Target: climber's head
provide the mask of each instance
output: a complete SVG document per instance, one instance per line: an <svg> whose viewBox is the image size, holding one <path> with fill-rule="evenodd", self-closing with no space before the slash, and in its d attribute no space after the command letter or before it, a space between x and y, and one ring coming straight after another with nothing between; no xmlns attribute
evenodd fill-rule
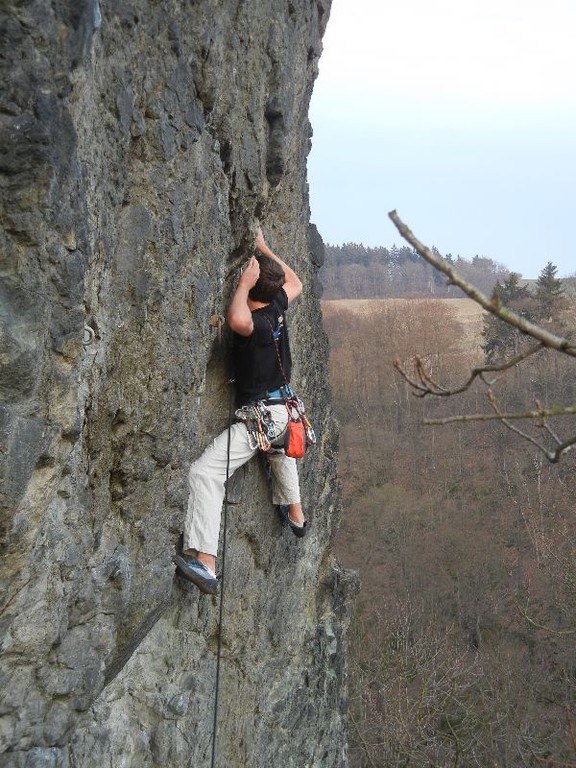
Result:
<svg viewBox="0 0 576 768"><path fill-rule="evenodd" d="M250 300L266 303L272 302L285 281L285 276L284 271L280 265L272 259L260 253L255 255L260 267L260 273L257 282L248 293Z"/></svg>

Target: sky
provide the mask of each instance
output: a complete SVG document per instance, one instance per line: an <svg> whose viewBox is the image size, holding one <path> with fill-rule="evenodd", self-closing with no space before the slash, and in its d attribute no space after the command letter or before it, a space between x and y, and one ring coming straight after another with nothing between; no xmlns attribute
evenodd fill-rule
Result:
<svg viewBox="0 0 576 768"><path fill-rule="evenodd" d="M333 0L310 111L313 135L308 171L312 219L327 244L354 242L370 246L406 245L387 215L392 208L424 244L446 254L471 259L476 255L488 257L529 279L537 277L550 260L558 267L558 277L576 275L576 2L570 0L352 0Z"/></svg>

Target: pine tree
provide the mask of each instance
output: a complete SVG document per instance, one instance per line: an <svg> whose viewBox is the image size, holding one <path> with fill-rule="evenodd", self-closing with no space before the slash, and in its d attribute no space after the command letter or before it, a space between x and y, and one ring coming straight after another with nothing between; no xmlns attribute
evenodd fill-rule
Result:
<svg viewBox="0 0 576 768"><path fill-rule="evenodd" d="M564 292L562 281L556 277L557 268L552 262L548 262L538 277L536 285L536 298L538 306L538 321L549 323L558 318L558 315L564 306Z"/></svg>
<svg viewBox="0 0 576 768"><path fill-rule="evenodd" d="M483 348L488 362L492 362L518 352L522 337L521 332L493 315L489 314L484 317L484 327L482 333L484 340ZM535 299L527 288L521 284L521 276L513 271L503 283L497 282L492 297L501 304L529 320L534 321L536 313Z"/></svg>

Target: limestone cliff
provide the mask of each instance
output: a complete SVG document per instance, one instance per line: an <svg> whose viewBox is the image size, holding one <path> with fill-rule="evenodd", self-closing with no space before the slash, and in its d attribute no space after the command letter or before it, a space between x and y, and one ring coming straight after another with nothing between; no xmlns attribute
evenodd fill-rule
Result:
<svg viewBox="0 0 576 768"><path fill-rule="evenodd" d="M219 602L174 577L171 554L185 511L187 467L228 419L226 336L210 325L211 316L223 314L258 218L272 247L292 264L305 282L305 293L289 316L295 361L293 379L312 416L320 441L301 463L303 498L313 529L302 541L281 530L270 503L265 475L257 460L238 473L231 483L224 615L217 766L346 767L345 688L345 633L355 578L340 570L330 552L339 510L334 462L337 434L328 399L325 335L321 329L317 277L324 247L309 218L305 163L311 134L307 111L331 0L8 0L2 4L1 186L0 385L1 628L0 765L33 767L208 766L210 762Z"/></svg>

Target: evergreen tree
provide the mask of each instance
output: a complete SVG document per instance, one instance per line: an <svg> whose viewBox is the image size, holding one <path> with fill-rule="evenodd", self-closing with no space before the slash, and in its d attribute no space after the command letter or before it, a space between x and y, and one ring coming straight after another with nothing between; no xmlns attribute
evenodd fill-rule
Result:
<svg viewBox="0 0 576 768"><path fill-rule="evenodd" d="M557 268L552 262L548 262L538 277L536 285L536 298L538 306L538 320L541 322L551 322L559 317L558 315L564 305L564 291L561 278L556 278Z"/></svg>
<svg viewBox="0 0 576 768"><path fill-rule="evenodd" d="M492 362L518 352L522 336L521 332L493 315L489 314L484 317L484 327L482 333L484 340L483 348L488 362ZM521 276L513 271L503 283L497 282L493 294L494 299L513 311L531 321L535 319L536 310L534 298L526 286L521 285Z"/></svg>

